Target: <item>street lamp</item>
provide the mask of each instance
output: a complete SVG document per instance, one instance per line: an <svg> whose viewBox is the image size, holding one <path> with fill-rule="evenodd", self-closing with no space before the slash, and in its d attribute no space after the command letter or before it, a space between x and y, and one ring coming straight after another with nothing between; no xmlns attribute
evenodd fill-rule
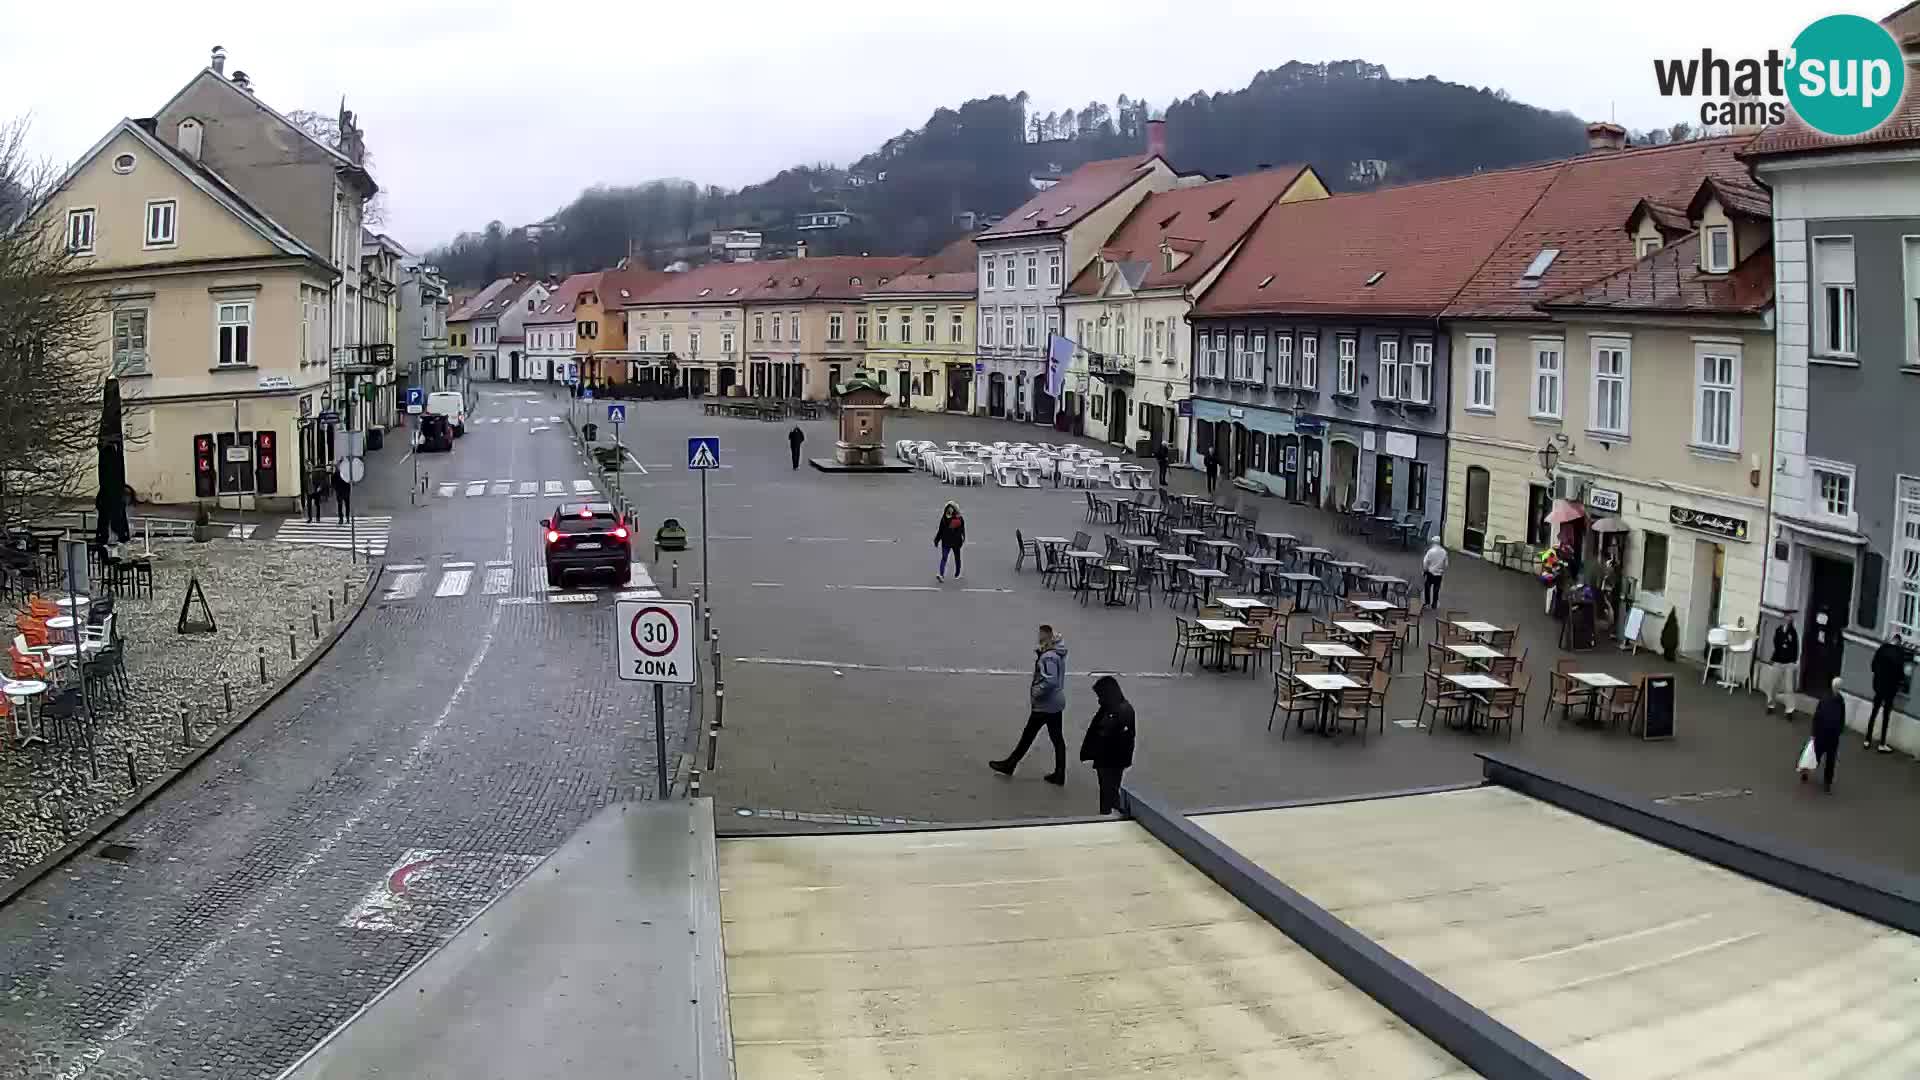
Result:
<svg viewBox="0 0 1920 1080"><path fill-rule="evenodd" d="M1551 440L1542 446L1537 455L1541 466L1551 483L1554 473L1560 453Z"/></svg>

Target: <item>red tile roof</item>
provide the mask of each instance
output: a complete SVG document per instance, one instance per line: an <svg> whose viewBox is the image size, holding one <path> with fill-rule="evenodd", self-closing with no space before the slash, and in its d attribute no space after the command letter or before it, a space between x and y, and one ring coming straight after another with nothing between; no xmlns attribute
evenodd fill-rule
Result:
<svg viewBox="0 0 1920 1080"><path fill-rule="evenodd" d="M581 293L597 288L602 277L602 271L571 275L550 293L548 300L536 305L536 310L524 320L524 325L560 325L574 322L575 309Z"/></svg>
<svg viewBox="0 0 1920 1080"><path fill-rule="evenodd" d="M987 240L1069 228L1120 193L1145 174L1155 158L1146 154L1086 163L1073 171L1057 184L1038 193L996 225L978 234L977 239Z"/></svg>
<svg viewBox="0 0 1920 1080"><path fill-rule="evenodd" d="M1556 314L1584 311L1665 314L1757 314L1773 304L1774 268L1770 245L1748 256L1729 274L1708 274L1699 268L1700 235L1695 233L1611 275L1543 302L1540 307Z"/></svg>
<svg viewBox="0 0 1920 1080"><path fill-rule="evenodd" d="M940 252L914 263L882 287L868 287L866 295L915 295L960 293L973 294L977 291L978 267L976 246L971 237L964 237L946 246Z"/></svg>
<svg viewBox="0 0 1920 1080"><path fill-rule="evenodd" d="M602 308L608 310L617 309L625 304L633 302L668 280L672 275L665 272L640 268L603 271L599 297Z"/></svg>
<svg viewBox="0 0 1920 1080"><path fill-rule="evenodd" d="M1277 200L1309 169L1305 165L1289 164L1225 180L1174 189L1147 196L1129 215L1102 249L1102 256L1112 262L1145 264L1135 290L1184 287L1200 279L1243 238ZM1102 285L1099 260L1091 262L1068 284L1067 295L1096 296ZM1161 244L1189 255L1170 271Z"/></svg>
<svg viewBox="0 0 1920 1080"><path fill-rule="evenodd" d="M1758 187L1735 156L1746 138L1725 137L1619 151L1592 153L1552 163L1553 182L1455 296L1443 314L1450 318L1476 317L1543 318L1535 303L1630 265L1635 258L1634 242L1624 225L1643 198L1664 208L1685 207L1708 177L1735 211L1768 206L1767 192ZM1522 278L1531 263L1547 248L1559 251L1538 280Z"/></svg>
<svg viewBox="0 0 1920 1080"><path fill-rule="evenodd" d="M798 258L756 264L763 270L746 302L771 303L858 299L873 289L887 285L920 260L915 257L833 256Z"/></svg>
<svg viewBox="0 0 1920 1080"><path fill-rule="evenodd" d="M679 273L668 273L643 294L616 302L609 300L606 306L615 307L667 304L736 304L744 302L749 291L765 280L768 268L774 263L712 263Z"/></svg>
<svg viewBox="0 0 1920 1080"><path fill-rule="evenodd" d="M1437 316L1553 180L1559 165L1514 169L1272 206L1221 275L1195 305L1196 314L1273 313ZM1383 275L1372 286L1365 284L1375 274Z"/></svg>
<svg viewBox="0 0 1920 1080"><path fill-rule="evenodd" d="M1904 98L1887 120L1873 131L1854 136L1836 137L1815 131L1790 111L1785 123L1768 126L1756 136L1742 154L1745 159L1754 160L1791 154L1813 154L1865 149L1879 149L1920 144L1920 70L1920 56L1915 56L1912 50L1920 46L1920 34L1910 34L1905 44L1909 50Z"/></svg>

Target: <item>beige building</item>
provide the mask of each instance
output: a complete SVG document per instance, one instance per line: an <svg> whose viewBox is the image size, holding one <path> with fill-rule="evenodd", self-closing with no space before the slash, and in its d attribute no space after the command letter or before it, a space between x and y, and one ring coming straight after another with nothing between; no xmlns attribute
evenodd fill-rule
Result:
<svg viewBox="0 0 1920 1080"><path fill-rule="evenodd" d="M878 384L888 389L896 407L930 411L971 412L973 387L977 268L973 240L963 237L936 254L913 264L886 284L867 293L865 307L856 317L855 337L866 343L866 364Z"/></svg>
<svg viewBox="0 0 1920 1080"><path fill-rule="evenodd" d="M608 305L609 313L617 309L626 319L626 344L631 376L636 380L661 382L683 387L692 395L718 393L741 382L743 361L742 318L745 294L766 276L770 264L716 263L682 273L667 274L645 291Z"/></svg>
<svg viewBox="0 0 1920 1080"><path fill-rule="evenodd" d="M142 501L185 503L201 497L243 507L289 505L301 489L296 443L303 418L323 410L328 387L329 298L338 278L332 260L259 211L217 172L156 134L147 121L121 121L68 172L34 215L52 221L82 262L76 282L103 297L97 348L101 365L118 374L128 406L127 481Z"/></svg>

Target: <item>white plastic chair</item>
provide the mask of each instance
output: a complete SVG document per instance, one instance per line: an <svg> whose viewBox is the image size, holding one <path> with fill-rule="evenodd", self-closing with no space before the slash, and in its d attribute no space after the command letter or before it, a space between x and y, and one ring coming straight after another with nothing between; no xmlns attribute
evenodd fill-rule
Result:
<svg viewBox="0 0 1920 1080"><path fill-rule="evenodd" d="M1149 474L1144 470L1130 473L1133 489L1143 491L1151 489Z"/></svg>
<svg viewBox="0 0 1920 1080"><path fill-rule="evenodd" d="M1737 687L1747 690L1756 643L1756 636L1753 629L1741 626L1729 631L1730 641L1727 648L1720 684L1729 694Z"/></svg>
<svg viewBox="0 0 1920 1080"><path fill-rule="evenodd" d="M1041 487L1039 470L1037 466L1029 465L1021 468L1017 474L1018 486L1024 488L1031 488L1036 489Z"/></svg>
<svg viewBox="0 0 1920 1080"><path fill-rule="evenodd" d="M1730 634L1724 629L1716 627L1709 630L1706 641L1702 685L1706 684L1710 676L1718 675L1724 685L1728 646L1730 642Z"/></svg>
<svg viewBox="0 0 1920 1080"><path fill-rule="evenodd" d="M1132 489L1127 479L1127 473L1117 467L1109 467L1109 486L1116 490L1126 491Z"/></svg>
<svg viewBox="0 0 1920 1080"><path fill-rule="evenodd" d="M995 468L995 477L997 486L1008 488L1019 486L1015 471L1011 466L1002 465Z"/></svg>

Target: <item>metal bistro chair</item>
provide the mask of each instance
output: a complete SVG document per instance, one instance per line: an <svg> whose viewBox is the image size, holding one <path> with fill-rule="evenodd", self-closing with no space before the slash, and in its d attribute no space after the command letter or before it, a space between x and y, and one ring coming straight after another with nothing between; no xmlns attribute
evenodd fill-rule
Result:
<svg viewBox="0 0 1920 1080"><path fill-rule="evenodd" d="M1033 540L1025 538L1021 530L1016 529L1016 538L1018 553L1016 561L1016 572L1020 571L1027 559L1031 558L1036 568L1041 566L1042 554L1038 544Z"/></svg>
<svg viewBox="0 0 1920 1080"><path fill-rule="evenodd" d="M1285 740L1288 727L1294 723L1296 717L1303 718L1313 715L1321 705L1319 695L1307 689L1286 673L1274 672L1274 696L1268 723L1268 731L1272 730L1274 717L1284 716L1280 736ZM1304 719L1299 724L1305 730Z"/></svg>

